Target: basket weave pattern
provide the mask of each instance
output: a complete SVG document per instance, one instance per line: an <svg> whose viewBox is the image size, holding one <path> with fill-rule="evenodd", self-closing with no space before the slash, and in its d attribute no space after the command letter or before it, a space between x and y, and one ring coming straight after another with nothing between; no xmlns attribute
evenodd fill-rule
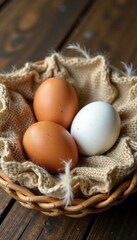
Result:
<svg viewBox="0 0 137 240"><path fill-rule="evenodd" d="M44 214L48 215L49 216L55 216L64 215L76 218L82 217L91 214L102 212L108 209L114 205L116 205L120 203L126 199L129 195L137 190L137 169L134 173L131 179L124 182L120 185L110 194L97 194L87 199L85 199L75 198L72 202L70 206L65 206L63 200L59 200L54 198L51 198L46 196L36 195L29 190L13 182L0 170L0 185L11 197L15 199L22 205L27 208L37 210ZM77 191L79 186L75 186L77 187L73 191Z"/></svg>

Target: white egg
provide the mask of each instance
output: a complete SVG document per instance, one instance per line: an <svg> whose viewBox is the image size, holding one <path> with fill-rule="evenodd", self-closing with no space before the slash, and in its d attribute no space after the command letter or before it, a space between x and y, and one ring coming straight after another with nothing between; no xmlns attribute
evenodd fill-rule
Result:
<svg viewBox="0 0 137 240"><path fill-rule="evenodd" d="M70 131L76 142L78 146L78 149L81 154L89 156L93 155L102 154L109 150L114 144L116 141L119 135L120 131L120 118L118 113L111 104L104 102L100 101L96 101L89 104L82 108L77 114L73 120Z"/></svg>

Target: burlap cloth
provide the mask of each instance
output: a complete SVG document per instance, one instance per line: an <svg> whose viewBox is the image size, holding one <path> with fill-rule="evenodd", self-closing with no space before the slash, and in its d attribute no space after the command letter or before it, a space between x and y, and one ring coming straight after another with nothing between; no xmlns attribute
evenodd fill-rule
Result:
<svg viewBox="0 0 137 240"><path fill-rule="evenodd" d="M137 163L137 76L122 76L117 72L111 70L107 61L101 54L89 59L82 57L65 57L58 53L54 53L50 56L46 57L44 61L39 64L33 63L26 63L25 66L18 70L15 70L9 73L0 74L0 153L1 157L0 162L0 166L5 173L12 179L25 187L37 189L43 194L61 199L63 198L68 202L73 196L72 190L74 185L79 181L82 194L88 197L97 193L106 193L110 192L112 188L135 170ZM106 101L112 104L120 114L121 122L121 130L119 138L114 146L108 152L103 155L80 158L77 167L70 172L69 166L66 166L66 173L63 175L52 175L44 169L28 160L24 152L22 145L22 138L24 133L28 126L35 122L34 115L32 109L32 103L35 91L42 81L53 76L63 77L75 87L78 95L79 103L79 109L89 103L98 100Z"/></svg>

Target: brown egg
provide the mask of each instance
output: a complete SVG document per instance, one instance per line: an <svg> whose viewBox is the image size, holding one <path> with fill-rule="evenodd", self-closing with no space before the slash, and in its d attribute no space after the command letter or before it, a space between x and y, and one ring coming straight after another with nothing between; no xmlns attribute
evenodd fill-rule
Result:
<svg viewBox="0 0 137 240"><path fill-rule="evenodd" d="M64 170L64 162L62 161L70 161L72 158L71 168L75 167L76 164L78 160L78 152L76 144L70 133L63 127L55 123L47 121L40 121L42 122L37 122L31 125L26 131L23 138L23 145L26 153L29 158L35 163L47 169L49 172L54 173L60 172Z"/></svg>
<svg viewBox="0 0 137 240"><path fill-rule="evenodd" d="M62 78L53 77L55 78L50 78L46 80L40 85L35 94L34 99L33 106L35 115L38 121L52 121L57 123L68 129L74 117L78 110L78 100L76 92L72 85Z"/></svg>

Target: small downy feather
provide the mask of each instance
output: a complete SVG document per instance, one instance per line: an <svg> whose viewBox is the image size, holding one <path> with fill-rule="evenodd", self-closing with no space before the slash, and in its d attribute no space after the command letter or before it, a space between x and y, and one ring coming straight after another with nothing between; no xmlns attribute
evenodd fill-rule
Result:
<svg viewBox="0 0 137 240"><path fill-rule="evenodd" d="M71 175L70 168L72 160L71 160L67 162L65 161L64 160L65 168L65 173L59 175L59 177L63 186L64 200L65 205L68 206L71 202L73 199L73 193L71 183Z"/></svg>
<svg viewBox="0 0 137 240"><path fill-rule="evenodd" d="M121 62L124 68L125 72L125 74L127 77L131 77L136 75L137 73L137 69L133 69L133 64L132 63L130 64L126 64L128 63Z"/></svg>
<svg viewBox="0 0 137 240"><path fill-rule="evenodd" d="M79 45L81 44L75 43L77 44L73 43L71 45L70 43L67 47L67 49L72 49L78 52L83 55L86 59L90 59L91 58L90 53L90 51L85 48L87 47L83 47L83 48Z"/></svg>
<svg viewBox="0 0 137 240"><path fill-rule="evenodd" d="M53 54L57 54L58 52L58 50L53 48L52 48L48 50L48 56L51 56Z"/></svg>

